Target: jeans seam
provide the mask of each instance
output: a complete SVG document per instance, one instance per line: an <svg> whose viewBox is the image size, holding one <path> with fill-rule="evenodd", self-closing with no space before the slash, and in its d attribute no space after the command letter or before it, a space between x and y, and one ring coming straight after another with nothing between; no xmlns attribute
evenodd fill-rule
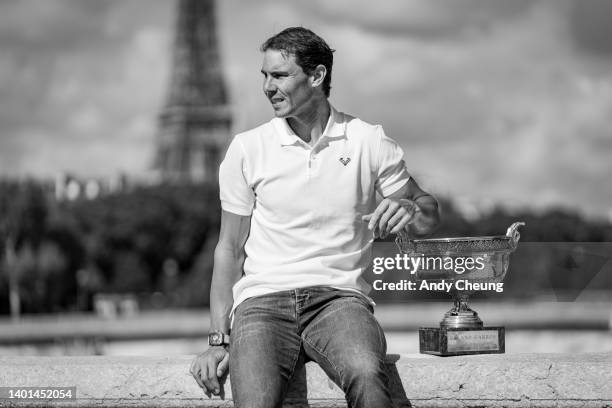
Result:
<svg viewBox="0 0 612 408"><path fill-rule="evenodd" d="M290 372L290 374L288 380L288 385L286 390L285 391L285 395L286 397L286 393L289 389L289 383L293 378L294 375L297 362L301 353L301 347L302 349L301 340L299 345L297 353L295 355Z"/></svg>
<svg viewBox="0 0 612 408"><path fill-rule="evenodd" d="M296 327L298 334L299 332L300 326L298 318L298 303L297 290L293 290L294 300L294 319L296 323Z"/></svg>
<svg viewBox="0 0 612 408"><path fill-rule="evenodd" d="M301 339L321 355L327 362L335 371L339 378L337 379L341 382L341 386L344 391L344 386L342 378L343 378L342 372L338 368L327 356L325 352L321 351L317 346L310 342L306 336L305 336Z"/></svg>
<svg viewBox="0 0 612 408"><path fill-rule="evenodd" d="M301 353L302 345L302 340L299 334L300 326L298 318L297 301L297 290L293 291L295 301L294 314L294 318L296 333L300 338L300 341L297 352L292 363L292 364L288 381L291 381L295 372L295 369ZM287 389L286 391L288 391L288 387Z"/></svg>

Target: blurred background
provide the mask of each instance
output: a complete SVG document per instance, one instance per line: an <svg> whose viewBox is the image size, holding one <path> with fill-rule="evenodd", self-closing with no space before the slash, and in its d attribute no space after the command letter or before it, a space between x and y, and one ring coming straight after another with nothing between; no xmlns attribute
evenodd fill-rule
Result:
<svg viewBox="0 0 612 408"><path fill-rule="evenodd" d="M421 185L441 199L443 222L436 236L500 235L513 221L526 221L519 248L513 256L504 294L481 294L473 302L486 324L507 326L507 352L557 352L612 351L610 328L612 305L612 190L610 186L612 147L612 2L605 0L448 0L312 1L110 0L85 2L74 0L0 0L0 354L192 354L205 349L212 256L218 233L220 212L215 172L232 135L269 120L272 112L261 91L261 42L288 26L304 25L322 36L336 50L330 101L336 108L378 124L404 148L408 169ZM418 352L417 327L436 326L451 300L422 294L376 292L377 314L389 336L389 352Z"/></svg>

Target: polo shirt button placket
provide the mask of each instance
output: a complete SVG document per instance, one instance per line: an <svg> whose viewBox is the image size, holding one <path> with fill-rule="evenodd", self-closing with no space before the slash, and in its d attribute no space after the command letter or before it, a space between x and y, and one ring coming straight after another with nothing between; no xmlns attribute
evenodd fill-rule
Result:
<svg viewBox="0 0 612 408"><path fill-rule="evenodd" d="M309 175L311 176L316 174L317 172L317 163L316 161L317 157L316 153L312 152L311 152L309 156Z"/></svg>
<svg viewBox="0 0 612 408"><path fill-rule="evenodd" d="M307 160L307 173L309 179L311 175L312 161L312 157L311 153L308 153Z"/></svg>

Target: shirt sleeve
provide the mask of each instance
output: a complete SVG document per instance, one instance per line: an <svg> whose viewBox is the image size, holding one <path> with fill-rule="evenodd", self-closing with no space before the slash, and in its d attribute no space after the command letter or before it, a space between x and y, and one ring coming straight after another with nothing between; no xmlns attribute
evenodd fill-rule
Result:
<svg viewBox="0 0 612 408"><path fill-rule="evenodd" d="M376 191L384 197L387 197L394 193L406 184L411 177L407 170L403 159L404 153L401 147L392 139L387 136L381 126L377 126L377 135L379 140L378 157L378 166L376 186Z"/></svg>
<svg viewBox="0 0 612 408"><path fill-rule="evenodd" d="M247 181L248 168L247 164L245 150L241 142L236 136L230 144L227 151L224 159L220 165L219 174L219 185L221 205L223 210L242 216L251 216L255 201L254 193Z"/></svg>

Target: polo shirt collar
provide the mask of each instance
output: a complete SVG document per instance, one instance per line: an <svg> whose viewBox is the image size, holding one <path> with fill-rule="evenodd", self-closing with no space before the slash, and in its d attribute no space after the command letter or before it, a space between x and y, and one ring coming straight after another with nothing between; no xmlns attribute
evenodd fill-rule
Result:
<svg viewBox="0 0 612 408"><path fill-rule="evenodd" d="M346 138L346 123L344 120L344 114L337 111L330 103L330 116L322 136L321 139L328 138ZM301 140L290 127L285 118L275 118L273 121L274 126L280 137L280 145L293 145L301 142Z"/></svg>

